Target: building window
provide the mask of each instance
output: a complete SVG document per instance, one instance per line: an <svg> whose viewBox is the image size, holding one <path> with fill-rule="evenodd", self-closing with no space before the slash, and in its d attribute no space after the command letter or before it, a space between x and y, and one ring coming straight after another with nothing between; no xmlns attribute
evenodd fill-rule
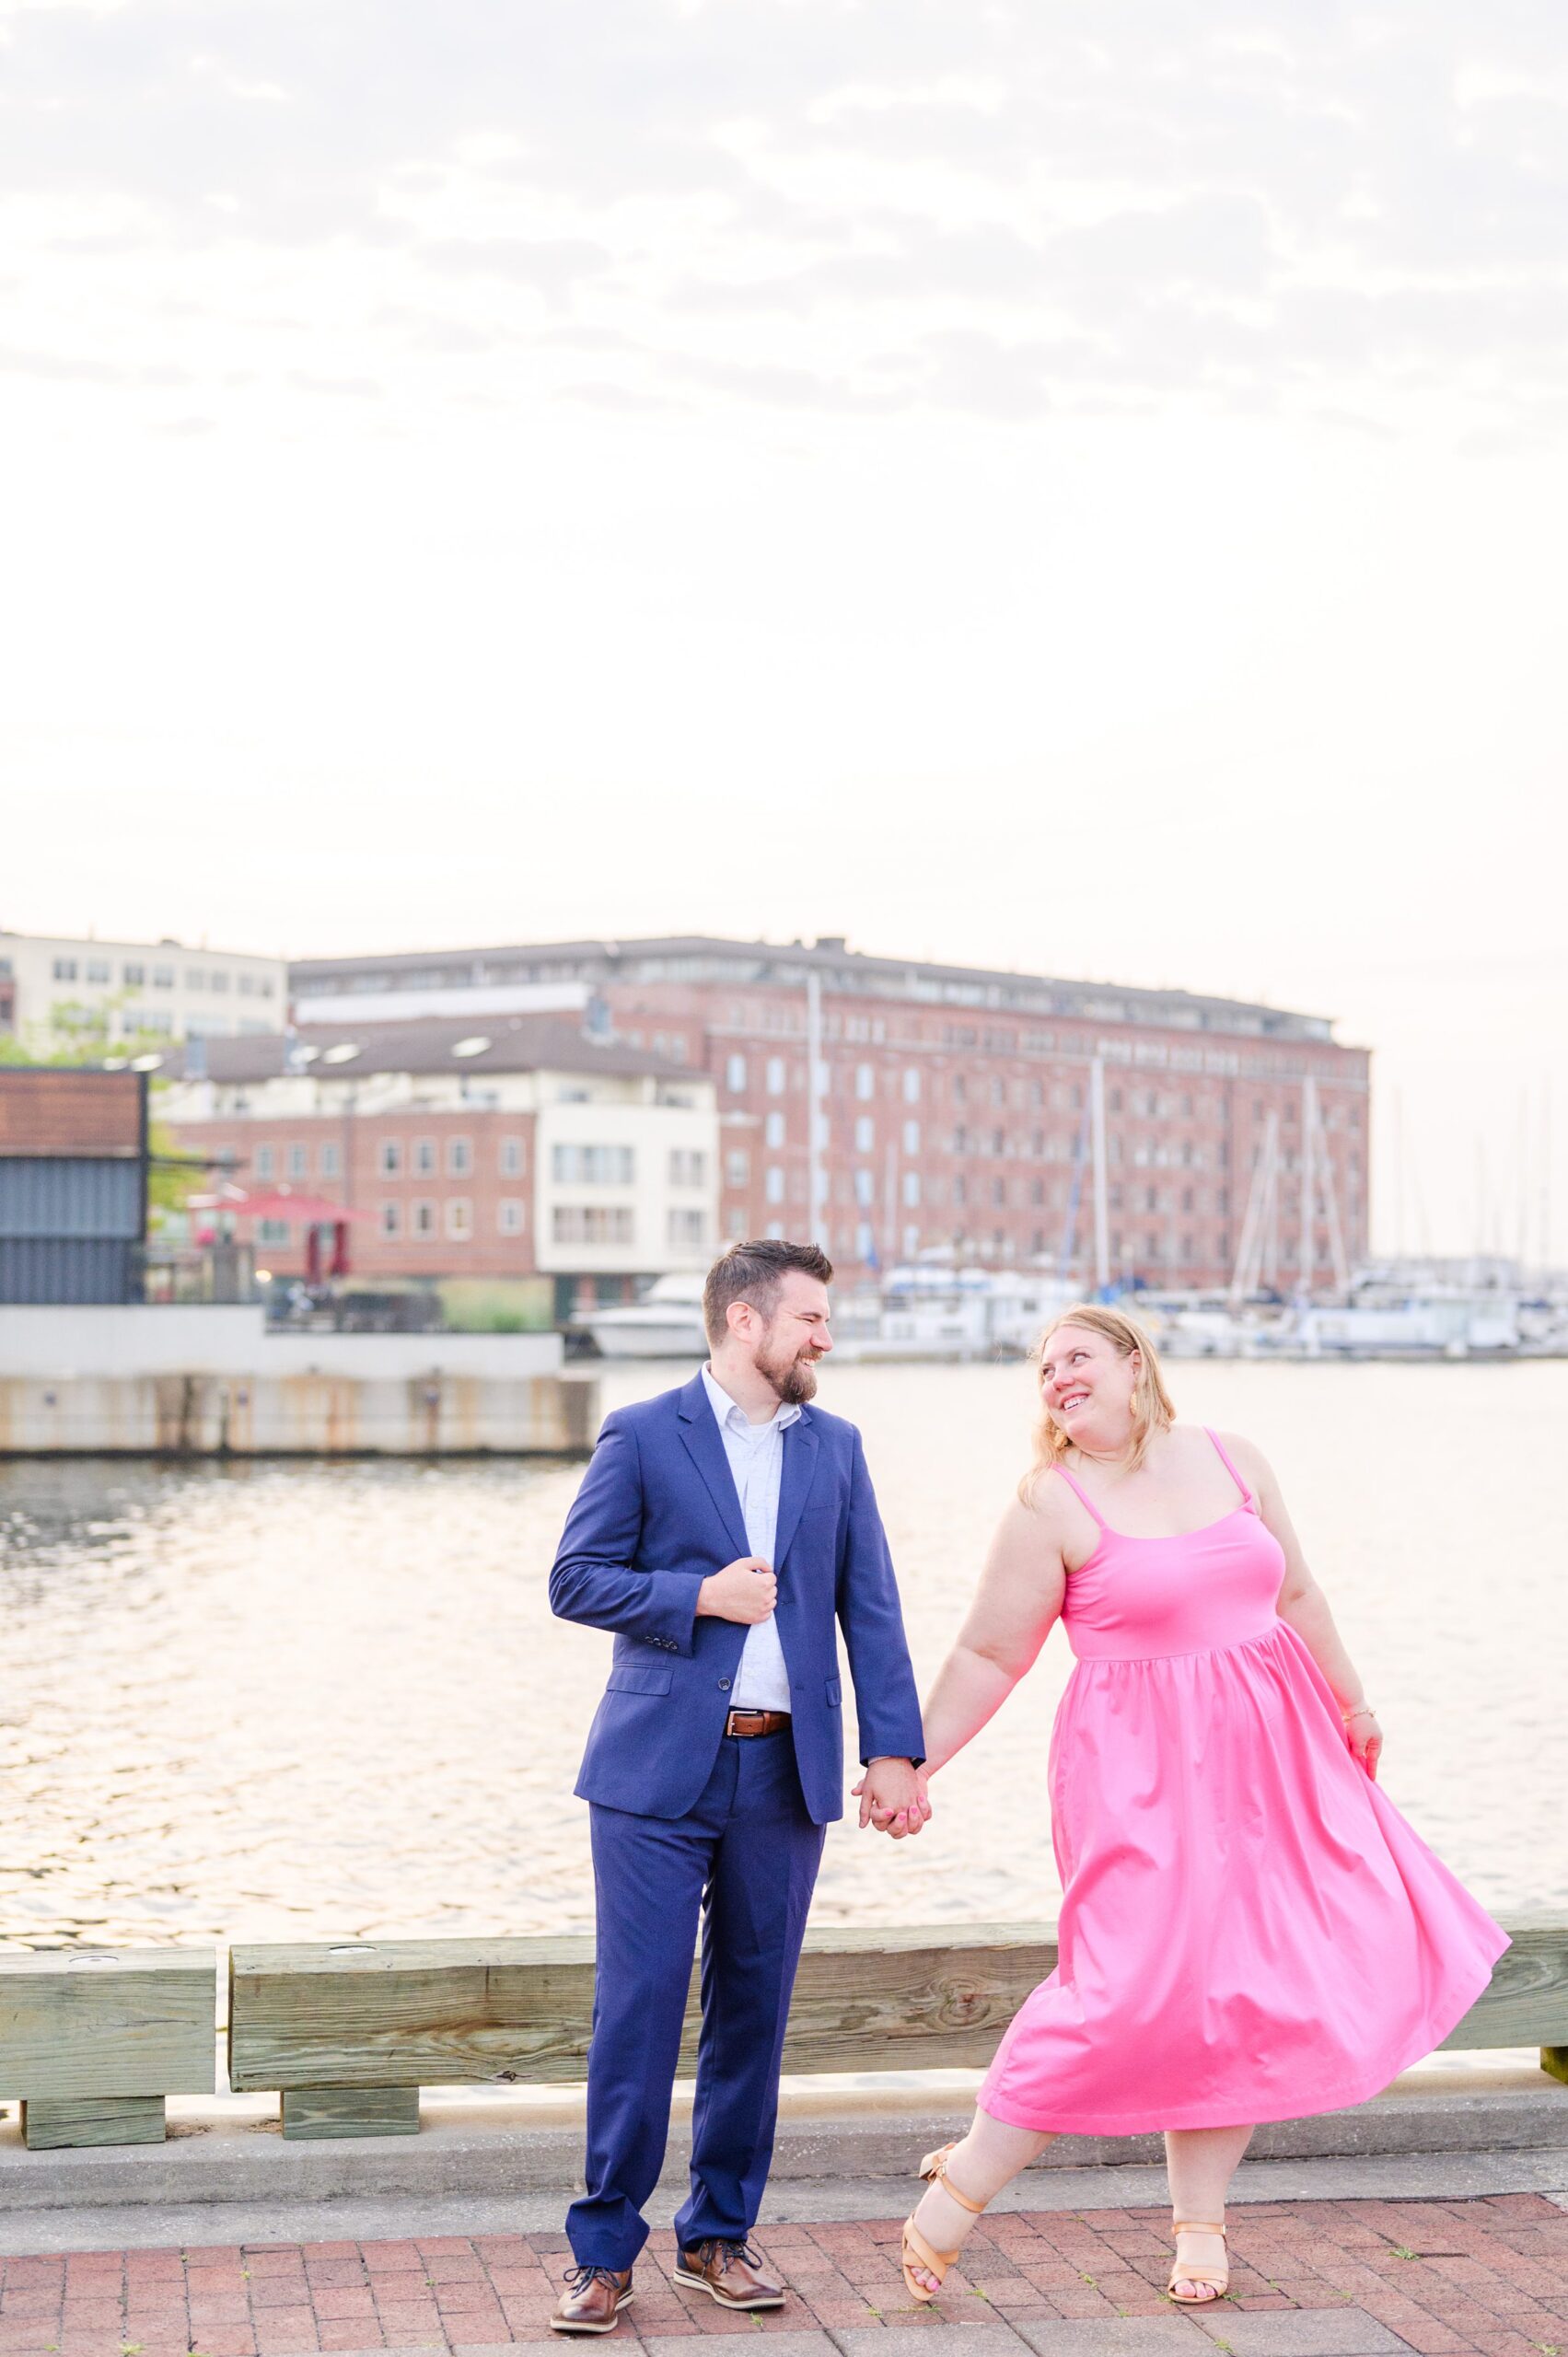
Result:
<svg viewBox="0 0 1568 2357"><path fill-rule="evenodd" d="M904 1173L902 1183L902 1201L905 1208L914 1208L919 1206L921 1200L921 1180L919 1172Z"/></svg>
<svg viewBox="0 0 1568 2357"><path fill-rule="evenodd" d="M138 1031L149 1032L164 1036L171 1036L173 1029L173 1012L167 1008L150 1008L144 1011L138 1010L134 1019L134 1028Z"/></svg>
<svg viewBox="0 0 1568 2357"><path fill-rule="evenodd" d="M52 975L55 981L75 981L78 978L77 961L74 958L57 958L52 961Z"/></svg>
<svg viewBox="0 0 1568 2357"><path fill-rule="evenodd" d="M629 1145L557 1144L552 1149L552 1164L554 1181L559 1184L631 1185L635 1181L634 1150Z"/></svg>
<svg viewBox="0 0 1568 2357"><path fill-rule="evenodd" d="M747 1212L743 1206L737 1206L730 1209L726 1215L726 1234L730 1241L741 1241L747 1238L749 1231Z"/></svg>
<svg viewBox="0 0 1568 2357"><path fill-rule="evenodd" d="M785 1067L784 1059L775 1056L768 1059L766 1068L766 1088L770 1095L779 1095L784 1093L785 1086Z"/></svg>
<svg viewBox="0 0 1568 2357"><path fill-rule="evenodd" d="M702 1150L678 1147L669 1151L668 1182L672 1188L703 1188L707 1184L706 1155Z"/></svg>
<svg viewBox="0 0 1568 2357"><path fill-rule="evenodd" d="M781 1203L784 1201L785 1177L784 1169L778 1166L770 1166L766 1172L765 1182L765 1199L770 1205Z"/></svg>
<svg viewBox="0 0 1568 2357"><path fill-rule="evenodd" d="M436 1231L436 1204L431 1199L418 1199L412 1205L412 1231L416 1237L433 1237Z"/></svg>
<svg viewBox="0 0 1568 2357"><path fill-rule="evenodd" d="M742 1149L732 1149L727 1153L726 1166L726 1183L733 1188L743 1188L749 1184L749 1159L748 1152Z"/></svg>
<svg viewBox="0 0 1568 2357"><path fill-rule="evenodd" d="M258 979L257 988L259 996L271 997L273 993L273 982L271 977L263 976Z"/></svg>
<svg viewBox="0 0 1568 2357"><path fill-rule="evenodd" d="M1006 1200L1005 1181L1001 1178L994 1178L992 1183L992 1202L993 1207L1005 1207Z"/></svg>
<svg viewBox="0 0 1568 2357"><path fill-rule="evenodd" d="M401 1171L402 1151L401 1141L388 1139L382 1141L379 1147L379 1172L384 1177L397 1176Z"/></svg>
<svg viewBox="0 0 1568 2357"><path fill-rule="evenodd" d="M175 987L175 970L168 966L154 966L152 977L154 988L169 989Z"/></svg>
<svg viewBox="0 0 1568 2357"><path fill-rule="evenodd" d="M521 1176L524 1170L524 1141L520 1136L507 1135L500 1138L498 1149L498 1174L505 1178L514 1178Z"/></svg>
<svg viewBox="0 0 1568 2357"><path fill-rule="evenodd" d="M382 1201L380 1207L380 1233L383 1237L389 1239L398 1238L401 1232L401 1205L395 1200Z"/></svg>
<svg viewBox="0 0 1568 2357"><path fill-rule="evenodd" d="M868 1208L874 1203L874 1179L872 1172L865 1168L858 1168L854 1173L854 1200L861 1208Z"/></svg>
<svg viewBox="0 0 1568 2357"><path fill-rule="evenodd" d="M204 969L185 970L185 986L188 991L204 992L207 986L207 976Z"/></svg>
<svg viewBox="0 0 1568 2357"><path fill-rule="evenodd" d="M287 1246L290 1237L290 1224L287 1220L263 1218L257 1223L256 1243L262 1246Z"/></svg>
<svg viewBox="0 0 1568 2357"><path fill-rule="evenodd" d="M875 1091L875 1070L869 1063L861 1063L856 1067L855 1081L855 1093L858 1099L868 1102L873 1098Z"/></svg>
<svg viewBox="0 0 1568 2357"><path fill-rule="evenodd" d="M967 1204L967 1180L964 1175L958 1174L954 1177L952 1183L952 1201L955 1207L961 1207Z"/></svg>
<svg viewBox="0 0 1568 2357"><path fill-rule="evenodd" d="M470 1138L461 1135L449 1137L447 1145L447 1169L449 1176L469 1176L472 1168L472 1146Z"/></svg>
<svg viewBox="0 0 1568 2357"><path fill-rule="evenodd" d="M671 1208L668 1215L668 1237L670 1247L676 1248L703 1248L706 1241L706 1215L701 1209Z"/></svg>
<svg viewBox="0 0 1568 2357"><path fill-rule="evenodd" d="M240 995L253 995L255 989L255 978L249 971L241 971L237 978L237 988Z"/></svg>
<svg viewBox="0 0 1568 2357"><path fill-rule="evenodd" d="M422 1137L413 1141L412 1155L412 1168L416 1176L434 1176L437 1165L436 1144L433 1138Z"/></svg>
<svg viewBox="0 0 1568 2357"><path fill-rule="evenodd" d="M447 1199L445 1204L445 1231L447 1238L457 1240L469 1240L472 1234L472 1205L470 1199L454 1197Z"/></svg>
<svg viewBox="0 0 1568 2357"><path fill-rule="evenodd" d="M227 993L229 979L227 973L222 970L213 970L209 978L209 988L213 993Z"/></svg>
<svg viewBox="0 0 1568 2357"><path fill-rule="evenodd" d="M127 962L122 965L122 972L123 984L131 988L142 988L145 981L145 968L141 962ZM104 972L104 979L108 979L107 967ZM89 979L95 978L89 972Z"/></svg>
<svg viewBox="0 0 1568 2357"><path fill-rule="evenodd" d="M875 1124L871 1116L862 1115L856 1118L854 1128L854 1145L857 1152L869 1154L875 1147Z"/></svg>
<svg viewBox="0 0 1568 2357"><path fill-rule="evenodd" d="M341 1173L341 1149L336 1144L327 1143L320 1146L319 1155L319 1175L324 1178L336 1178Z"/></svg>
<svg viewBox="0 0 1568 2357"><path fill-rule="evenodd" d="M912 1105L919 1102L921 1092L921 1074L917 1067L906 1067L903 1073L902 1088L904 1102Z"/></svg>
<svg viewBox="0 0 1568 2357"><path fill-rule="evenodd" d="M634 1240L633 1209L629 1206L593 1205L556 1205L552 1216L552 1233L556 1244L576 1243L594 1245L631 1245Z"/></svg>
<svg viewBox="0 0 1568 2357"><path fill-rule="evenodd" d="M290 1179L302 1178L308 1175L308 1147L302 1143L289 1144L286 1152L286 1170Z"/></svg>
<svg viewBox="0 0 1568 2357"><path fill-rule="evenodd" d="M916 1155L920 1152L920 1125L917 1120L910 1120L903 1123L903 1149L906 1154Z"/></svg>
<svg viewBox="0 0 1568 2357"><path fill-rule="evenodd" d="M912 1225L907 1225L903 1227L901 1247L903 1257L907 1260L912 1259L918 1251L920 1234L918 1226Z"/></svg>
<svg viewBox="0 0 1568 2357"><path fill-rule="evenodd" d="M524 1226L524 1205L521 1198L506 1197L499 1201L497 1208L497 1227L499 1235L510 1237L522 1234Z"/></svg>
<svg viewBox="0 0 1568 2357"><path fill-rule="evenodd" d="M275 1152L272 1144L264 1144L257 1148L254 1159L254 1174L259 1178L272 1179L275 1173Z"/></svg>
<svg viewBox="0 0 1568 2357"><path fill-rule="evenodd" d="M726 1058L726 1087L732 1093L742 1093L746 1089L748 1075L746 1057L738 1053L732 1053Z"/></svg>

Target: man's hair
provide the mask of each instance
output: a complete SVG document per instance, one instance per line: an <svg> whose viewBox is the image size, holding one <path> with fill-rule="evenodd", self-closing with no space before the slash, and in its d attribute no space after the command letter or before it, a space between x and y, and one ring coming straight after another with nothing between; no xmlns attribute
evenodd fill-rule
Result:
<svg viewBox="0 0 1568 2357"><path fill-rule="evenodd" d="M704 1284L703 1317L709 1344L717 1345L727 1330L726 1310L733 1301L746 1301L766 1322L772 1318L784 1275L796 1270L830 1284L834 1272L830 1259L818 1246L769 1238L742 1241L731 1246L710 1269Z"/></svg>

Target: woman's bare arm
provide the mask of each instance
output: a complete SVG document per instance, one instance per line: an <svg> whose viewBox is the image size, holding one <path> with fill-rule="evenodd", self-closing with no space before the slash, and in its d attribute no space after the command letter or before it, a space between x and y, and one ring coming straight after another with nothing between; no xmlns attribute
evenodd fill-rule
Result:
<svg viewBox="0 0 1568 2357"><path fill-rule="evenodd" d="M1285 1573L1277 1601L1277 1612L1301 1638L1332 1691L1342 1713L1365 1708L1365 1688L1334 1622L1325 1594L1311 1573L1283 1503L1279 1482L1263 1454L1240 1436L1226 1434L1223 1437L1254 1492L1261 1519L1279 1542L1285 1556ZM1368 1713L1350 1719L1346 1731L1353 1749L1374 1773L1383 1740L1375 1717Z"/></svg>
<svg viewBox="0 0 1568 2357"><path fill-rule="evenodd" d="M962 1629L923 1707L927 1775L949 1761L984 1726L1031 1666L1061 1610L1066 1586L1055 1500L1042 1482L1045 1498L1029 1507L1015 1499L1005 1513L991 1544L980 1583Z"/></svg>

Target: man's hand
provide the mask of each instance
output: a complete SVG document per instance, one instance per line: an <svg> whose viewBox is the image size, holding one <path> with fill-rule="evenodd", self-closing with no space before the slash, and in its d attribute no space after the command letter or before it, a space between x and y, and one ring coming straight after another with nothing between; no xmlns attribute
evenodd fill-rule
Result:
<svg viewBox="0 0 1568 2357"><path fill-rule="evenodd" d="M699 1588L696 1608L698 1617L714 1617L743 1625L754 1625L767 1619L774 1610L778 1585L772 1567L761 1558L748 1557L732 1562L721 1571L705 1578Z"/></svg>
<svg viewBox="0 0 1568 2357"><path fill-rule="evenodd" d="M896 1839L917 1833L933 1814L926 1789L926 1779L909 1759L888 1757L873 1759L851 1794L861 1800L859 1824L863 1830L868 1823Z"/></svg>

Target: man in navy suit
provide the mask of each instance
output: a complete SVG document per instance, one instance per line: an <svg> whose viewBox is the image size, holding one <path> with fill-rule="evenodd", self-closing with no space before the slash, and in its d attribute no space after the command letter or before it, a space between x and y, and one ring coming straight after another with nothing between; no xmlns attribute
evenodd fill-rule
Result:
<svg viewBox="0 0 1568 2357"><path fill-rule="evenodd" d="M920 1715L889 1553L856 1428L810 1405L830 1338L830 1261L818 1248L764 1239L734 1246L709 1271L703 1301L711 1362L687 1385L608 1416L556 1553L549 1591L555 1614L615 1632L614 1658L575 1789L590 1805L598 1940L588 2074L586 2189L565 2221L575 2262L551 2326L559 2332L607 2332L632 2296L632 2268L648 2232L640 2212L658 2178L700 1914L702 2011L689 2198L677 2217L678 2280L736 2309L779 2307L784 2295L749 2243L771 2160L786 2014L827 1823L842 1815L842 1709L835 1620L845 1637L865 1768L860 1820L901 1837L930 1814L913 1771L923 1755Z"/></svg>

